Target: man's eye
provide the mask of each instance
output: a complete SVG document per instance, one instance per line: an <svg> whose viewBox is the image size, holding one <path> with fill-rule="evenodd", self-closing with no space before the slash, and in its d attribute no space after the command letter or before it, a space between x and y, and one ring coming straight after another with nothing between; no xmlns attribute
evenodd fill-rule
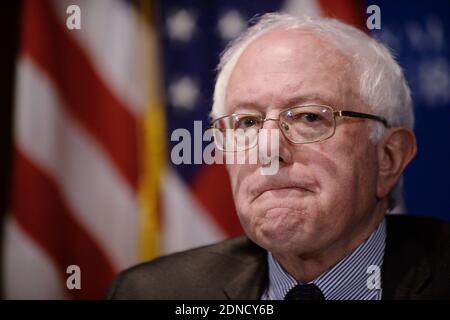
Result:
<svg viewBox="0 0 450 320"><path fill-rule="evenodd" d="M294 120L304 122L308 122L310 123L320 121L322 117L321 116L314 113L301 113L294 117Z"/></svg>
<svg viewBox="0 0 450 320"><path fill-rule="evenodd" d="M319 120L319 116L316 114L310 113L306 113L308 114L304 114L302 117L305 121L310 122L314 122L318 120Z"/></svg>
<svg viewBox="0 0 450 320"><path fill-rule="evenodd" d="M256 125L257 123L257 122L256 118L252 117L243 117L238 120L237 128L244 129L250 128Z"/></svg>

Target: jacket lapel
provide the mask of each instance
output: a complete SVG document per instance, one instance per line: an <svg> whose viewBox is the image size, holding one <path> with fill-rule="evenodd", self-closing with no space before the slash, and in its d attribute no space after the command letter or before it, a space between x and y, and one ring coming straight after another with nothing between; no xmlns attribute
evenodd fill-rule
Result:
<svg viewBox="0 0 450 320"><path fill-rule="evenodd" d="M426 287L431 278L431 269L426 250L416 233L407 228L402 228L403 224L399 223L398 217L387 216L387 235L384 261L382 271L383 295L382 300L403 299L426 299L426 296L421 293Z"/></svg>
<svg viewBox="0 0 450 320"><path fill-rule="evenodd" d="M259 300L268 282L268 270L266 256L267 254L265 250L251 243L255 247L248 253L248 257L240 263L233 266L236 271L235 274L224 288L224 293L227 299L238 300Z"/></svg>

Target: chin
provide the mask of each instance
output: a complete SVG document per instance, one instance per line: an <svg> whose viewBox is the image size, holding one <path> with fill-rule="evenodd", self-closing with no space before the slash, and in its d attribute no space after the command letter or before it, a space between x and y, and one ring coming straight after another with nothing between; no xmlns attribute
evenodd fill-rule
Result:
<svg viewBox="0 0 450 320"><path fill-rule="evenodd" d="M315 211L299 210L295 210L291 208L272 208L263 211L259 211L261 215L255 214L257 218L252 221L250 220L245 229L247 235L256 243L268 251L275 252L295 253L296 254L308 251L317 246L321 237L320 227L317 224L317 215Z"/></svg>
<svg viewBox="0 0 450 320"><path fill-rule="evenodd" d="M296 221L292 221L289 217L279 213L276 220L270 219L252 227L249 234L254 241L261 246L270 251L289 251L297 247L302 240L302 235L305 235L303 222L302 219L296 219ZM277 210L273 210L274 214ZM284 221L282 217L286 218Z"/></svg>
<svg viewBox="0 0 450 320"><path fill-rule="evenodd" d="M287 236L276 234L270 234L266 233L264 234L257 234L255 239L251 239L256 243L268 251L275 253L298 254L305 251L309 247L311 243L308 239L303 239L296 237Z"/></svg>

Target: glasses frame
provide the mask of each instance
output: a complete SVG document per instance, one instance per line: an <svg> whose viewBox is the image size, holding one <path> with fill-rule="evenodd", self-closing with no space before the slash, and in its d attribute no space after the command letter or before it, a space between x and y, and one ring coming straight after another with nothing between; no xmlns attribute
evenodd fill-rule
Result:
<svg viewBox="0 0 450 320"><path fill-rule="evenodd" d="M235 113L228 115L222 116L213 120L207 130L214 129L220 130L214 127L216 122L227 117L236 116L254 116L260 118L260 127L257 129L258 131L262 129L265 122L270 120L278 122L278 126L283 135L290 143L295 144L307 144L319 142L329 139L334 136L336 129L337 124L336 117L345 117L374 120L382 123L386 128L391 128L386 118L379 116L371 114L365 113L346 110L335 110L331 107L326 105L316 104L311 104L309 105L302 105L290 107L279 112L278 118L268 118L262 115L251 114L247 113ZM332 133L328 136L321 139L308 142L297 142L293 141L286 135L285 131L282 127L281 122L281 114L289 111L293 109L301 108L304 107L320 107L329 109L333 115L333 128ZM256 144L241 151L248 150L252 148L256 145L258 140L256 140ZM228 151L222 148L218 148L222 151L227 152L234 152L230 150Z"/></svg>

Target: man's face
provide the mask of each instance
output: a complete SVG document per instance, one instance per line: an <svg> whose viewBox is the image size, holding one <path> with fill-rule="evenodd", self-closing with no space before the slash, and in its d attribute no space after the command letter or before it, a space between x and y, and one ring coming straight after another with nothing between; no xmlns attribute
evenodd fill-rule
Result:
<svg viewBox="0 0 450 320"><path fill-rule="evenodd" d="M251 239L268 250L277 253L313 254L347 241L362 233L372 221L376 201L377 157L376 147L369 141L370 129L368 120L348 118L337 118L336 132L333 137L321 142L299 145L288 142L280 132L279 153L279 171L274 175L261 175L260 164L241 164L227 165L237 210L242 226ZM254 41L242 54L231 75L226 94L226 113L262 113L268 118L278 118L279 112L291 106L303 104L319 104L331 106L335 110L341 109L368 112L358 97L358 87L349 60L331 45L313 35L295 31L273 30ZM267 129L278 129L276 121L267 121L263 126Z"/></svg>

